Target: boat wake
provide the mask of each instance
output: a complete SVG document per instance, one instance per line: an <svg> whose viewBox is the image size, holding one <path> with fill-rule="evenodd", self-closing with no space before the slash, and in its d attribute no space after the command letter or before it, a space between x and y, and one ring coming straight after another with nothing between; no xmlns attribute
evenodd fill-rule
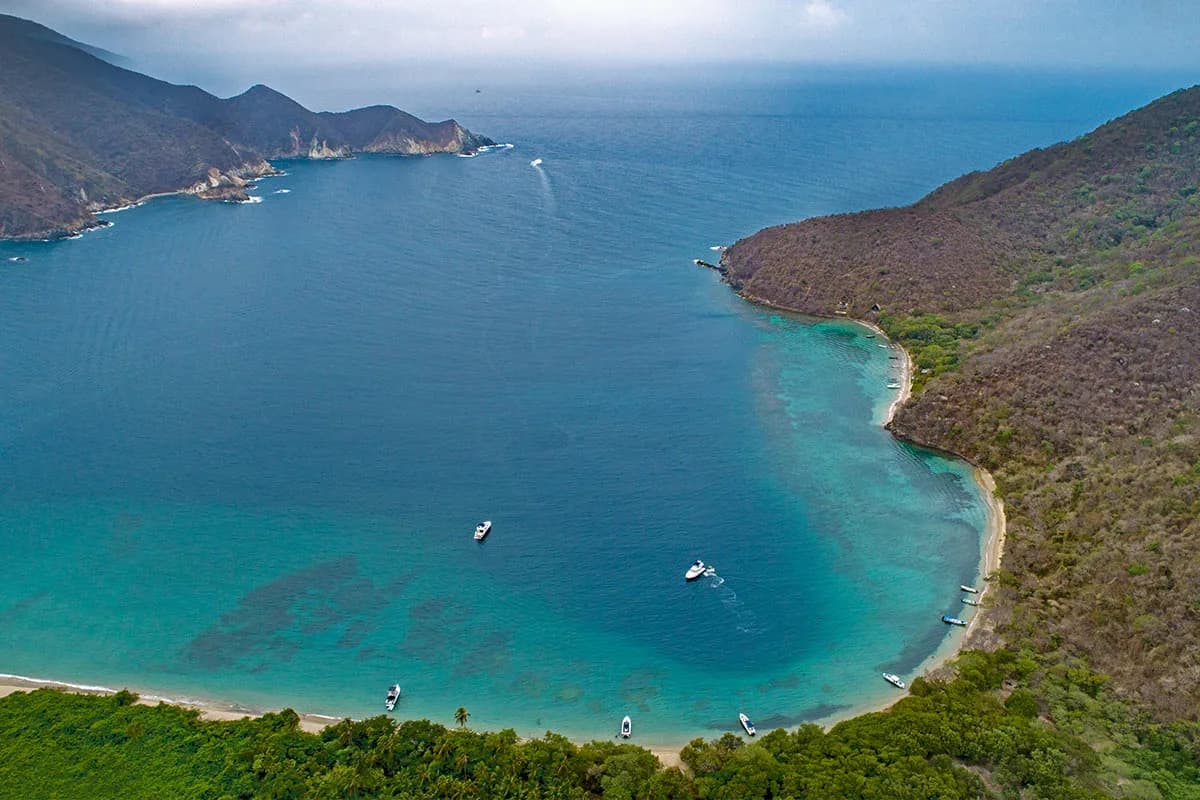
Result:
<svg viewBox="0 0 1200 800"><path fill-rule="evenodd" d="M763 631L758 624L756 615L746 607L745 603L739 599L736 592L726 585L726 580L715 572L715 568L710 566L704 573L704 577L708 579L709 588L719 591L721 604L735 616L737 629L740 633L749 634L758 634Z"/></svg>
<svg viewBox="0 0 1200 800"><path fill-rule="evenodd" d="M280 188L282 189L275 190L272 194L286 194L291 192L291 190L287 188Z"/></svg>

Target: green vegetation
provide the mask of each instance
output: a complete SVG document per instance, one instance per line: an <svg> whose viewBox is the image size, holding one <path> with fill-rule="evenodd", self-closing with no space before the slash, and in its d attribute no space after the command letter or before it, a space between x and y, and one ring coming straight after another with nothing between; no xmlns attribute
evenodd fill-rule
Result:
<svg viewBox="0 0 1200 800"><path fill-rule="evenodd" d="M69 695L47 689L0 698L0 798L271 798L621 798L752 800L762 798L854 798L888 800L985 797L1078 800L1105 797L1200 799L1200 726L1190 723L1151 725L1105 691L1106 679L1079 666L1053 665L1029 653L970 651L958 659L958 677L948 682L917 678L910 694L887 712L867 714L838 724L827 732L814 725L768 733L749 744L731 733L713 741L694 740L680 753L687 771L663 768L651 753L632 745L598 741L578 746L555 734L521 743L513 732L477 733L421 721L398 722L383 716L358 722L344 721L317 734L304 733L293 711L235 722L202 722L195 712L168 705L142 706L127 691L112 697Z"/></svg>
<svg viewBox="0 0 1200 800"><path fill-rule="evenodd" d="M913 361L913 392L919 392L930 379L957 368L960 356L960 341L975 338L979 331L979 324L971 322L951 322L938 315L916 312L912 314L881 314L878 321L880 326L891 339L904 345Z"/></svg>

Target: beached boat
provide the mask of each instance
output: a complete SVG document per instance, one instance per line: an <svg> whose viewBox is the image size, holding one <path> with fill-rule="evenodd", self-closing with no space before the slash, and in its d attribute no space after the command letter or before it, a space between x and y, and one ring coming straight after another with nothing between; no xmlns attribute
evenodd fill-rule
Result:
<svg viewBox="0 0 1200 800"><path fill-rule="evenodd" d="M685 580L690 581L694 580L702 576L708 568L702 560L697 560L689 567L685 574Z"/></svg>
<svg viewBox="0 0 1200 800"><path fill-rule="evenodd" d="M886 673L881 673L884 679L893 685L901 689L905 689L907 684L898 676L894 674L884 672Z"/></svg>
<svg viewBox="0 0 1200 800"><path fill-rule="evenodd" d="M961 599L963 603L970 606L979 606L980 604L979 600L969 597L965 597Z"/></svg>
<svg viewBox="0 0 1200 800"><path fill-rule="evenodd" d="M966 585L960 585L960 590L974 594L979 592L976 588Z"/></svg>
<svg viewBox="0 0 1200 800"><path fill-rule="evenodd" d="M745 713L739 713L739 720L742 726L748 735L752 737L756 735L756 729L755 727L749 718Z"/></svg>
<svg viewBox="0 0 1200 800"><path fill-rule="evenodd" d="M492 527L492 523L489 519L480 523L475 527L474 538L477 541L482 541L489 534Z"/></svg>
<svg viewBox="0 0 1200 800"><path fill-rule="evenodd" d="M966 626L967 624L964 620L944 613L941 618L944 623L959 626Z"/></svg>
<svg viewBox="0 0 1200 800"><path fill-rule="evenodd" d="M621 724L620 735L623 738L630 738L632 727L631 719L627 714L623 719Z"/></svg>
<svg viewBox="0 0 1200 800"><path fill-rule="evenodd" d="M401 694L401 690L399 684L393 684L388 690L385 703L386 710L390 712L394 710L396 704Z"/></svg>

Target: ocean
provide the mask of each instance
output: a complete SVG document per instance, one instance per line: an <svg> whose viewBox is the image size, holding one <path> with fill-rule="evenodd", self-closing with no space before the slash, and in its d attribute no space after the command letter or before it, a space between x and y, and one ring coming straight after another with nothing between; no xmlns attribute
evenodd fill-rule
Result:
<svg viewBox="0 0 1200 800"><path fill-rule="evenodd" d="M780 73L717 81L573 82L413 94L411 111L458 120L511 146L472 157L363 158L335 163L279 162L286 175L261 181L253 204L227 205L169 196L107 217L114 226L58 243L0 243L0 539L7 567L0 585L0 672L135 689L170 697L358 717L380 713L388 684L404 687L397 714L452 724L456 707L468 708L472 726L606 739L630 713L636 741L677 743L734 729L743 710L764 729L844 714L893 696L880 671L909 676L953 635L938 619L945 612L969 617L957 585L977 582L987 509L969 466L895 441L882 427L899 364L883 341L854 323L800 317L749 305L692 262L762 227L812 215L911 202L946 179L1082 132L1175 86L1166 77L917 72L900 74ZM714 564L715 573L688 584L682 574L695 558ZM495 527L485 543L472 541L473 526L486 517Z"/></svg>

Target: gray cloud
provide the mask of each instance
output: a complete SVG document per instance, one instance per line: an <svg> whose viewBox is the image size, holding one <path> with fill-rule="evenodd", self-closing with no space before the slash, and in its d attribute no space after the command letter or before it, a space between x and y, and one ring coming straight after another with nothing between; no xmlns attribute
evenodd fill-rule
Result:
<svg viewBox="0 0 1200 800"><path fill-rule="evenodd" d="M223 76L232 86L281 69L379 66L434 74L442 69L531 70L545 64L656 64L748 62L833 63L943 63L1200 68L1200 18L1190 0L751 0L604 0L529 0L501 3L490 0L159 0L0 0L0 8L45 23L68 35L132 57L139 66L168 79L181 80L198 73Z"/></svg>

